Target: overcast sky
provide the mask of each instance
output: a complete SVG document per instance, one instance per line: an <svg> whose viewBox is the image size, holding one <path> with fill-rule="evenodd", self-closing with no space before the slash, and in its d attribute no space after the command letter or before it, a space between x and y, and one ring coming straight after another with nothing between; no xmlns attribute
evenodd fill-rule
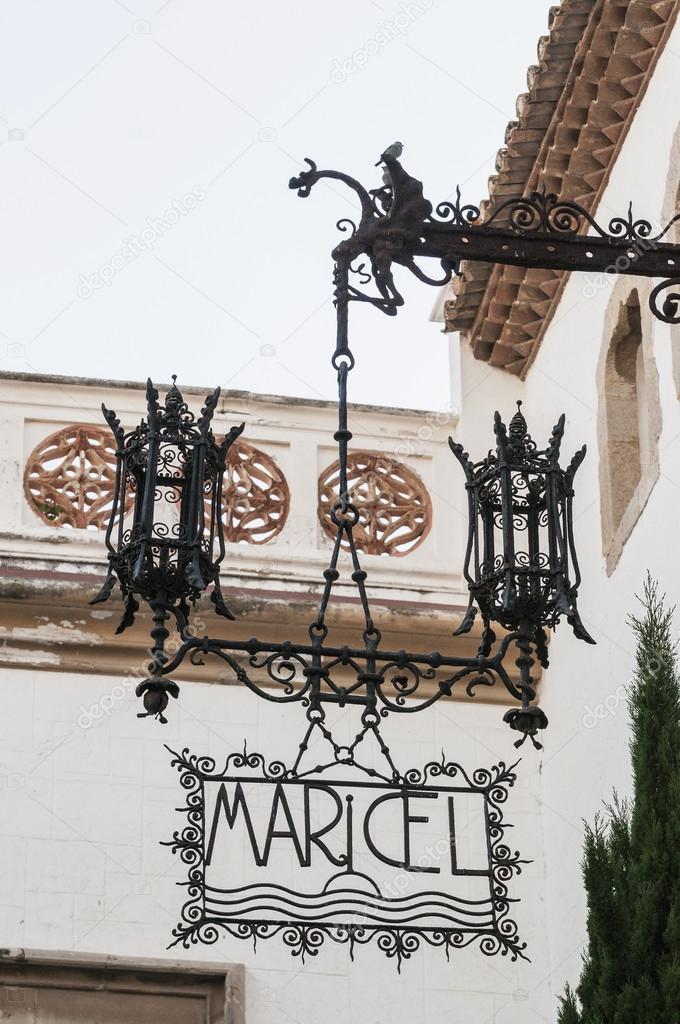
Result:
<svg viewBox="0 0 680 1024"><path fill-rule="evenodd" d="M335 384L328 365L334 342L330 251L338 239L335 222L355 209L351 194L336 185L321 185L303 202L286 185L309 155L321 166L345 170L372 188L380 184L380 169L373 166L387 144L403 140L405 168L425 182L426 195L434 202L449 198L459 182L467 202L482 199L507 124L547 26L548 0L341 0L221 2L217 0L9 0L0 6L0 369L165 381L175 372L181 382L307 397L333 397ZM350 387L353 400L432 409L449 406L449 347L439 325L428 322L437 292L397 271L408 305L393 319L373 309L355 309L350 327L358 364Z"/></svg>

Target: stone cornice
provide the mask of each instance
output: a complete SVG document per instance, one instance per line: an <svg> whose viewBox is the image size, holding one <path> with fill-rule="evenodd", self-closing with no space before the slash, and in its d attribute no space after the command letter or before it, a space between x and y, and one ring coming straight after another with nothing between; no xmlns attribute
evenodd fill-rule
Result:
<svg viewBox="0 0 680 1024"><path fill-rule="evenodd" d="M124 609L117 595L110 605L91 607L88 602L102 581L97 565L84 565L75 571L64 565L5 559L0 567L0 667L121 677L134 684L145 677L149 654L151 620L147 611L141 610L134 626L118 637L114 631ZM193 619L200 634L237 637L245 640L254 635L265 642L286 639L302 643L307 640L307 624L314 619L321 586L303 588L225 577L222 585L236 619L234 623L218 618L208 600L199 601ZM480 623L461 637L452 634L462 620L467 600L461 595L442 600L441 595L424 593L412 596L373 592L372 608L380 624L384 647L389 649L438 650L447 655L474 657L480 641ZM364 623L361 605L350 587L340 588L328 621L335 643L352 645L359 640ZM190 680L236 686L236 680L216 658L207 658L205 665L193 665L187 660L176 674L179 681ZM479 701L512 705L512 700L501 685L479 688ZM419 691L424 698L434 693L433 684L425 682ZM454 692L454 699L466 699L462 689ZM517 673L509 658L508 670L513 678Z"/></svg>

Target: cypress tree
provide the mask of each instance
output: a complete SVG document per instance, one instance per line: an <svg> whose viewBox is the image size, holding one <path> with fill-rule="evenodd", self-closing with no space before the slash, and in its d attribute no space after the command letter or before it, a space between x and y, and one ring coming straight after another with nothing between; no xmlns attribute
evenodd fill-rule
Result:
<svg viewBox="0 0 680 1024"><path fill-rule="evenodd" d="M565 994L560 1000L560 1014L559 1018L560 1024L580 1024L580 1016L575 996L568 984L565 989Z"/></svg>
<svg viewBox="0 0 680 1024"><path fill-rule="evenodd" d="M587 899L587 946L576 996L568 986L561 1000L557 1024L680 1024L680 688L676 647L671 634L673 611L658 594L657 585L648 575L641 600L643 615L629 619L636 638L636 672L628 694L631 731L633 794L629 802L614 800L586 831L582 867Z"/></svg>

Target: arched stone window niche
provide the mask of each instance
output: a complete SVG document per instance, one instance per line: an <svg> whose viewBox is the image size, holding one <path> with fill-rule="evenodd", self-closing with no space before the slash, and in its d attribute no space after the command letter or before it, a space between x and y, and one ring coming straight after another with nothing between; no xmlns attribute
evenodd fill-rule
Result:
<svg viewBox="0 0 680 1024"><path fill-rule="evenodd" d="M653 352L653 331L649 318L646 294L641 297L639 288L630 289L630 283L623 280L615 288L605 321L605 331L598 372L598 435L602 542L607 574L611 575L617 565L626 542L643 510L659 475L658 442L661 430L661 416L658 375Z"/></svg>
<svg viewBox="0 0 680 1024"><path fill-rule="evenodd" d="M680 210L680 125L675 134L672 144L663 210L661 224L668 224ZM670 325L671 357L672 371L676 394L680 400L680 326ZM669 235L663 240L680 245L680 221L674 225Z"/></svg>

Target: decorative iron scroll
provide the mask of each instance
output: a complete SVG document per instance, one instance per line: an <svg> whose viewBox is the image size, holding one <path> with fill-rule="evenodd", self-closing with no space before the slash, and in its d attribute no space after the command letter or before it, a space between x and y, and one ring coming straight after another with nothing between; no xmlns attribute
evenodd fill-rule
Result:
<svg viewBox="0 0 680 1024"><path fill-rule="evenodd" d="M354 529L354 538L357 550L367 553L400 556L408 554L422 542L430 530L432 519L432 507L428 492L416 474L401 463L384 454L361 451L348 452L347 463L348 497L358 511L358 521ZM331 518L331 511L339 498L341 464L337 460L323 472L319 479L319 518L325 533L334 540L338 531ZM342 547L349 547L345 540Z"/></svg>
<svg viewBox="0 0 680 1024"><path fill-rule="evenodd" d="M116 470L116 447L109 431L95 426L73 424L56 431L39 443L29 457L24 472L24 484L27 501L38 516L47 524L82 529L105 530L111 516Z"/></svg>
<svg viewBox="0 0 680 1024"><path fill-rule="evenodd" d="M203 573L191 569L189 575L166 557L146 576L141 554L132 577L128 571L128 537L108 535L110 573L95 603L107 599L117 577L123 593L132 597L119 630L131 624L138 596L153 609L152 648L147 677L136 687L147 714L166 722L165 709L180 690L172 675L186 659L200 665L208 655L219 659L243 685L266 700L279 703L298 702L321 721L325 705L358 706L375 721L391 712L414 713L428 708L441 699L501 683L518 703L503 718L519 736L516 747L529 740L540 750L537 734L549 724L536 699L535 660L547 667L546 625L554 628L565 617L582 639L590 639L577 622L578 572L572 533L573 465L566 471L558 463L564 419L558 420L544 458L534 458L534 446L525 429L517 438L518 418L513 418L508 439L499 414L495 417L496 457L487 459L481 472L452 441L452 448L466 469L471 526L465 559L468 588L473 601L459 630L469 631L475 606L481 611L484 626L476 655L463 657L429 651L385 650L371 608L360 549L403 551L418 532L424 536L427 519L424 493L416 498L402 468L386 473L390 491L383 495L381 474L350 451L348 377L356 362L349 343L349 308L352 301L369 302L391 316L403 302L393 282L392 264L400 264L429 284L442 284L467 256L525 265L530 257L555 267L592 257L589 269L606 268L606 260L625 252L629 273L634 259L649 274L654 264L667 269L680 255L680 249L651 236L651 226L633 218L611 222L609 235L581 237L578 208L537 193L507 206L504 227L493 221L477 224L478 208L443 203L434 212L421 183L407 174L397 158L404 147L398 142L382 152L383 186L370 192L340 171L319 171L313 163L288 184L304 198L323 177L340 181L354 190L362 209L359 223L339 222L346 237L334 250L335 348L330 362L337 375L337 465L321 483L321 494L333 542L307 644L298 640L200 636L189 626L194 603L210 584L215 598L225 546L219 499L213 501L204 539L217 555ZM189 495L179 506L179 526L196 541L194 498L218 493L226 468L208 427L220 390L207 397L199 422L209 433L194 440L198 455L185 458L186 439L169 429L162 439L167 450L174 449L182 467L171 488ZM161 416L157 393L149 381L148 416L132 434L123 436L114 413L105 413L117 438L121 477L142 472L152 480L163 474L156 425L180 402L183 417L191 415L175 383L165 396L166 412ZM362 611L363 631L351 645L329 639L329 611L341 573L341 555ZM150 528L163 496L148 485L140 511ZM414 260L419 256L439 258L445 275L440 281L428 276ZM480 563L475 546L481 509L486 553ZM182 639L178 650L166 651L170 619ZM520 678L513 680L503 662L512 645ZM151 553L168 548L167 540L149 537ZM370 296L355 285L374 281L379 295ZM172 542L178 558L186 561L186 541ZM496 621L509 631L498 639L491 625ZM677 301L675 292L664 301L664 310L672 310ZM141 463L133 457L140 446L150 453ZM217 592L216 611L231 616ZM414 700L424 680L430 684L422 699ZM212 452L208 476L202 450ZM235 444L243 426L232 429L231 442ZM501 549L496 533L502 535L503 561L495 563ZM527 526L527 560L521 535ZM196 559L206 561L205 551L196 549Z"/></svg>
<svg viewBox="0 0 680 1024"><path fill-rule="evenodd" d="M290 493L286 478L274 459L264 452L240 439L231 446L228 454L222 493L222 516L225 540L232 542L244 542L252 544L265 544L279 534L285 525L290 505Z"/></svg>
<svg viewBox="0 0 680 1024"><path fill-rule="evenodd" d="M216 943L224 935L256 942L279 936L295 957L316 956L326 940L347 945L352 959L357 948L373 943L400 968L424 943L450 952L476 944L483 954L528 959L510 910L509 884L526 862L506 843L503 807L515 779L514 767L501 764L467 773L459 764L443 759L389 778L367 769L362 777L326 778L320 766L305 772L276 761L268 764L262 754L244 751L228 755L224 768L217 770L215 759L169 749L185 795L186 824L166 843L188 868L187 897L169 947ZM480 804L485 863L468 864L459 840L459 812L468 800ZM301 892L273 880L271 862L284 850L296 863L294 871L310 871L317 881ZM375 821L392 810L403 829L403 848L385 853L386 834ZM429 823L440 838L421 853L423 823ZM444 878L451 881L449 891L433 891L434 875L439 885ZM335 768L353 761L336 748ZM374 872L389 867L388 876L377 883ZM319 862L325 882L319 885Z"/></svg>
<svg viewBox="0 0 680 1024"><path fill-rule="evenodd" d="M357 224L345 217L336 226L345 235L332 254L343 276L339 283L347 301L368 302L392 317L405 302L394 281L393 265L401 265L421 281L436 286L447 284L465 260L558 270L595 272L664 278L650 296L650 308L656 317L669 323L680 324L680 246L669 241L672 226L680 222L680 212L658 232L649 220L634 216L631 204L625 216L612 217L605 229L583 206L544 191L506 200L485 218L478 206L462 203L459 188L454 201L440 202L436 207L424 196L423 183L409 175L400 162L402 144L395 144L382 153L379 163L384 167L383 186L369 190L344 172L319 169L314 161L306 157L307 168L291 179L288 186L305 199L320 179L341 181L357 195L361 213ZM442 272L435 278L417 262L423 259L437 259ZM372 295L362 289L372 282L376 288ZM676 291L660 300L661 293L674 287Z"/></svg>

